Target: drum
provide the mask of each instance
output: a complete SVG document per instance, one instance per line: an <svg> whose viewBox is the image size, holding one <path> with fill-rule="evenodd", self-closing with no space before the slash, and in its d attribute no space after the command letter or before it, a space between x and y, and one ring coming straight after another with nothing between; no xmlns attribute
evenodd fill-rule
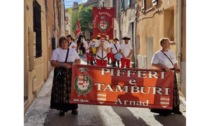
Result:
<svg viewBox="0 0 210 126"><path fill-rule="evenodd" d="M114 58L119 61L121 58L123 56L119 53L118 53L114 55Z"/></svg>

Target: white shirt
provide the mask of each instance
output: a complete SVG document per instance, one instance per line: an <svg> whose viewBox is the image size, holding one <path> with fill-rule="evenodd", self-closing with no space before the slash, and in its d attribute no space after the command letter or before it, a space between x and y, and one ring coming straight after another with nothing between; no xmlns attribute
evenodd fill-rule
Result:
<svg viewBox="0 0 210 126"><path fill-rule="evenodd" d="M111 41L109 44L110 47L108 48L110 48L109 51L111 54L111 48L113 44Z"/></svg>
<svg viewBox="0 0 210 126"><path fill-rule="evenodd" d="M94 46L96 47L100 46L100 40L96 40Z"/></svg>
<svg viewBox="0 0 210 126"><path fill-rule="evenodd" d="M102 58L103 60L107 60L107 57L106 56L107 56L107 52L103 50L103 51L102 50L101 48L98 49L98 52L96 53L96 59L99 59ZM110 46L109 43L107 41L104 41L104 47L105 49L110 48ZM100 41L96 41L96 43L95 43L95 47L99 47L101 42ZM103 52L103 56L102 56L102 52ZM100 56L98 57L98 56ZM101 57L99 58L99 57ZM106 58L105 57L106 57ZM103 58L104 58L104 59Z"/></svg>
<svg viewBox="0 0 210 126"><path fill-rule="evenodd" d="M52 60L54 60L60 62L65 62L67 51L68 50L64 50L61 48L56 48L53 52L51 59ZM78 54L75 49L69 48L69 52L67 60L67 62L75 62L76 59L80 59L79 55Z"/></svg>
<svg viewBox="0 0 210 126"><path fill-rule="evenodd" d="M89 52L89 47L90 47L87 41L83 41L84 45L84 47L86 50L86 52Z"/></svg>
<svg viewBox="0 0 210 126"><path fill-rule="evenodd" d="M120 46L121 51L125 57L127 57L132 49L132 47L130 43L126 44L124 43L123 42Z"/></svg>
<svg viewBox="0 0 210 126"><path fill-rule="evenodd" d="M95 46L95 42L91 41L90 41L89 45L90 47L94 47Z"/></svg>
<svg viewBox="0 0 210 126"><path fill-rule="evenodd" d="M151 64L160 64L169 68L173 68L174 67L170 61L161 51L160 49L159 51L158 51L153 55L152 59ZM166 52L163 52L170 58L173 63L173 64L177 63L174 52L171 50L170 50Z"/></svg>
<svg viewBox="0 0 210 126"><path fill-rule="evenodd" d="M75 47L74 48L76 51L77 44L76 43L72 41L70 46L68 47L73 48L74 45Z"/></svg>
<svg viewBox="0 0 210 126"><path fill-rule="evenodd" d="M116 48L115 48L114 44L112 44L111 49L112 50L112 54L116 54L120 49L120 44L115 44L116 46ZM117 48L117 51L116 49Z"/></svg>

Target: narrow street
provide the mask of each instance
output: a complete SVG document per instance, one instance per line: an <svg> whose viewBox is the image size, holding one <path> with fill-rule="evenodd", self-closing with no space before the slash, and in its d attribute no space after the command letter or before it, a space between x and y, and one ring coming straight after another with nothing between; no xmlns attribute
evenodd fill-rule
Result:
<svg viewBox="0 0 210 126"><path fill-rule="evenodd" d="M178 115L174 114L167 116L160 116L154 113L151 113L149 109L143 108L121 107L104 106L94 105L79 105L79 111L78 115L72 115L70 111L66 113L63 117L59 116L59 112L60 111L49 109L52 84L53 72L51 72L49 77L43 86L37 97L32 104L28 110L25 115L24 126L80 126L131 126L129 125L136 126L186 126L186 109L184 97L180 97L181 103L180 108L183 114L184 115ZM82 64L86 64L84 55L82 58Z"/></svg>

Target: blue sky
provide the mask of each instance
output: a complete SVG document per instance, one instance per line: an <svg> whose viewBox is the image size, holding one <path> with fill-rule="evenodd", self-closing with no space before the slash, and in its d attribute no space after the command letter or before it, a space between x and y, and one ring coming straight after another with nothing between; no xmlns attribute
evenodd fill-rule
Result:
<svg viewBox="0 0 210 126"><path fill-rule="evenodd" d="M64 0L65 5L65 9L66 8L72 7L74 2L78 2L79 4L82 3L87 2L87 0Z"/></svg>

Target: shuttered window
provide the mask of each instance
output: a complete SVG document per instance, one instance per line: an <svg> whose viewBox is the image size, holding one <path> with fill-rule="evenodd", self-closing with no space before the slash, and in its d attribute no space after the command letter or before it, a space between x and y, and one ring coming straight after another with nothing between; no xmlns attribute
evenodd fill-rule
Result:
<svg viewBox="0 0 210 126"><path fill-rule="evenodd" d="M37 58L42 56L42 41L41 37L42 39L41 32L41 7L37 1L35 0L33 3L33 23L34 31L36 34L36 56Z"/></svg>

